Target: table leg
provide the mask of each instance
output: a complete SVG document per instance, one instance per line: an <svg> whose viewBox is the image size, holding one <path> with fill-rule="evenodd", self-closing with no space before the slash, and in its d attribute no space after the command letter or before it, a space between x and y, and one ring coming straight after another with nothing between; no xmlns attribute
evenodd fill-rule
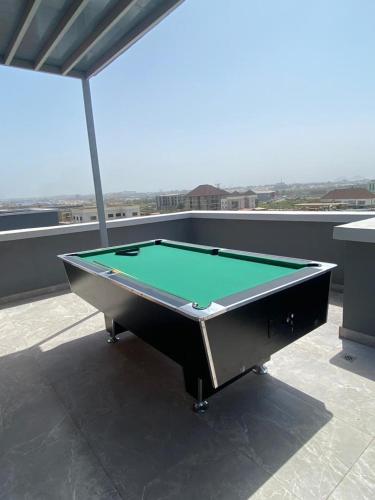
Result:
<svg viewBox="0 0 375 500"><path fill-rule="evenodd" d="M203 382L201 378L197 378L198 386L198 401L193 404L193 411L197 413L205 413L205 412L208 408L208 402L207 400L203 400Z"/></svg>
<svg viewBox="0 0 375 500"><path fill-rule="evenodd" d="M118 334L124 331L126 331L122 327L111 318L105 315L105 325L106 329L109 334L109 338L107 340L108 343L114 343L118 341L119 339Z"/></svg>
<svg viewBox="0 0 375 500"><path fill-rule="evenodd" d="M268 368L263 364L259 365L255 365L252 369L253 372L259 375L263 375L268 373Z"/></svg>

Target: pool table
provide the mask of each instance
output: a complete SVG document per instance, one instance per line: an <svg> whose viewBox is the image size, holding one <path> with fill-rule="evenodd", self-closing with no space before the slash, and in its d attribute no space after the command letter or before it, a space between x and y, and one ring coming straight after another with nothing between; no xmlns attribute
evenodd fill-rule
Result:
<svg viewBox="0 0 375 500"><path fill-rule="evenodd" d="M182 366L186 390L195 398L194 409L200 413L206 410L208 397L251 370L259 374L266 372L264 364L272 354L326 322L331 272L335 265L327 263L254 253L158 239L114 247L61 255L72 291L104 313L106 328L110 335L108 341L118 341L118 334L128 330Z"/></svg>

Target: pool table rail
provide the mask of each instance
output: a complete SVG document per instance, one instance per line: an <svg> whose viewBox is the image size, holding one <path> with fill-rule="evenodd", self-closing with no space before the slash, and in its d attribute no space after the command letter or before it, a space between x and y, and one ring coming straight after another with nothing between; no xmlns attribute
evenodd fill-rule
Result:
<svg viewBox="0 0 375 500"><path fill-rule="evenodd" d="M297 268L293 274L275 279L267 282L235 293L211 302L208 307L201 309L196 308L192 302L163 290L149 285L116 270L110 269L101 264L87 261L80 256L91 255L101 251L100 249L75 253L62 254L58 256L64 263L65 267L69 265L77 267L88 273L110 280L115 286L124 287L130 292L143 297L148 300L158 303L178 312L196 321L207 320L262 298L323 274L331 272L337 265L329 263L250 252L192 244L188 244L160 239L113 247L103 250L106 252L155 244L173 245L178 248L193 249L197 251L211 252L213 250L241 258L254 258L263 261L276 261L294 265L302 265L306 267Z"/></svg>

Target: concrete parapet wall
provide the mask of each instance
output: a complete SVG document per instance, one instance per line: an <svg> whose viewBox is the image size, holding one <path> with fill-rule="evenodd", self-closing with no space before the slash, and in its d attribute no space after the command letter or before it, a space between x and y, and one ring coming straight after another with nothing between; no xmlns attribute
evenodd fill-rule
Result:
<svg viewBox="0 0 375 500"><path fill-rule="evenodd" d="M112 221L108 223L110 245L117 245L157 238L165 238L180 241L239 249L265 253L333 262L339 265L333 276L333 284L343 285L344 259L344 242L333 239L334 226L370 218L374 213L366 212L217 212L185 212ZM10 300L36 290L63 287L67 282L63 266L56 256L60 254L100 247L98 227L97 223L73 225L0 232L0 261L1 269L0 292L0 301Z"/></svg>

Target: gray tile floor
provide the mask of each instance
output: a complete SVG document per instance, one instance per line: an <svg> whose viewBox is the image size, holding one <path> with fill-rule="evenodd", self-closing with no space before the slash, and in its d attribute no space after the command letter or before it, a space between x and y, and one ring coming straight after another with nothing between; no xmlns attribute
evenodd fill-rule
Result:
<svg viewBox="0 0 375 500"><path fill-rule="evenodd" d="M195 416L190 410L191 400L184 392L181 369L130 334L124 334L117 345L106 345L103 316L73 294L62 294L0 309L0 499L149 499L274 499L374 499L375 493L375 349L338 340L338 326L341 321L341 295L333 295L327 324L275 355L269 365L269 376L248 375L211 398L209 413Z"/></svg>

